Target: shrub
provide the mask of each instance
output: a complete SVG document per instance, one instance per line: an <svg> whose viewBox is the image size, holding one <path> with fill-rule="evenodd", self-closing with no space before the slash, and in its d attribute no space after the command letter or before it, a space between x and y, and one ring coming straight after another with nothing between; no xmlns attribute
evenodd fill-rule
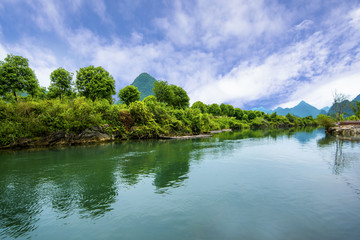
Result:
<svg viewBox="0 0 360 240"><path fill-rule="evenodd" d="M320 125L325 127L325 129L329 129L331 127L335 126L335 120L332 118L328 116L321 114L317 116L317 121L319 125L320 123Z"/></svg>

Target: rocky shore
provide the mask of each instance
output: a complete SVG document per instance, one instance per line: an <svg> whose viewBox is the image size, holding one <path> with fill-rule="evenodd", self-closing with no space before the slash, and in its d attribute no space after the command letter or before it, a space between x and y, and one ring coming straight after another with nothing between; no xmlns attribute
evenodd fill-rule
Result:
<svg viewBox="0 0 360 240"><path fill-rule="evenodd" d="M112 141L114 140L114 136L103 133L100 129L96 128L86 129L81 134L67 133L62 131L54 133L46 137L40 138L21 138L15 142L11 144L5 146L1 146L0 149L18 149L33 148L52 147L66 145L72 145L94 143L98 143Z"/></svg>
<svg viewBox="0 0 360 240"><path fill-rule="evenodd" d="M340 139L347 140L360 140L360 121L353 121L349 122L341 122L336 125L337 126L331 127L326 131L330 134Z"/></svg>
<svg viewBox="0 0 360 240"><path fill-rule="evenodd" d="M15 142L5 146L0 146L0 149L6 150L7 149L16 149L39 148L55 147L59 146L74 145L84 144L99 143L114 141L119 139L112 135L106 133L101 129L96 127L92 127L94 128L84 130L81 134L67 133L62 131L54 133L46 137L40 138L20 138ZM211 134L223 132L226 131L233 131L230 129L221 129L223 130L211 131L209 132L210 134L205 134L182 136L159 136L159 139L183 139L200 138L204 138L211 137Z"/></svg>

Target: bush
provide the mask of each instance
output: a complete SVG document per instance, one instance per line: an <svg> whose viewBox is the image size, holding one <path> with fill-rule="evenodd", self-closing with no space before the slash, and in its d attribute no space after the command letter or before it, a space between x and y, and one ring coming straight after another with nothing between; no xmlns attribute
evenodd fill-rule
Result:
<svg viewBox="0 0 360 240"><path fill-rule="evenodd" d="M329 129L331 127L335 126L335 120L332 118L328 116L321 114L317 116L317 120L318 124L325 127L325 129Z"/></svg>
<svg viewBox="0 0 360 240"><path fill-rule="evenodd" d="M137 101L132 103L131 103L129 107L130 113L134 120L136 124L144 125L145 124L151 120L153 120L153 114L152 114L144 103L144 102Z"/></svg>

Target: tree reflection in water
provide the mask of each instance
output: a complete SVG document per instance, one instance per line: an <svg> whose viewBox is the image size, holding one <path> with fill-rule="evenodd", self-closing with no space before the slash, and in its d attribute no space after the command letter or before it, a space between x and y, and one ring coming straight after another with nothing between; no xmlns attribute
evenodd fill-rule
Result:
<svg viewBox="0 0 360 240"><path fill-rule="evenodd" d="M349 151L344 151L344 145L346 142L346 145L351 147L352 148L358 146L359 142L355 141L348 141L339 139L329 135L326 135L325 137L318 140L317 143L319 147L324 148L334 148L333 153L333 161L330 162L332 169L333 173L337 175L341 174L346 168L351 167L353 161L355 161L359 159L355 157L350 153L352 152Z"/></svg>

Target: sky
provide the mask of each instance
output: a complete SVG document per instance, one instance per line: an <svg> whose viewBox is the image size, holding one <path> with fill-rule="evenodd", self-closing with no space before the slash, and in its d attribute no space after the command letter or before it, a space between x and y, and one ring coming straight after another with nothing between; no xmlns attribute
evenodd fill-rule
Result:
<svg viewBox="0 0 360 240"><path fill-rule="evenodd" d="M0 59L2 60L10 53L28 58L30 66L35 72L41 86L48 87L50 83L50 73L61 66L76 75L76 71L89 65L102 66L115 78L117 91L130 84L141 72L146 72L157 79L180 86L186 90L192 102L201 101L207 104L218 103L226 103L245 109L261 106L270 109L278 107L292 107L303 100L319 108L331 105L335 91L346 94L351 101L360 93L360 1L348 0L250 0L189 0L183 1L169 0L0 0Z"/></svg>

